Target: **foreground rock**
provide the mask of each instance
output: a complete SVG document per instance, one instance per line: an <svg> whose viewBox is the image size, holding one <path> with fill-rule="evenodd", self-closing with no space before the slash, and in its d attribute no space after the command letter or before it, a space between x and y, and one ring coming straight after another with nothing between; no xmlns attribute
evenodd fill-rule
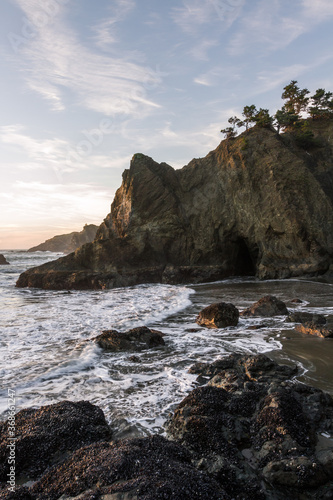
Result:
<svg viewBox="0 0 333 500"><path fill-rule="evenodd" d="M304 323L312 323L316 325L325 325L326 323L326 317L320 314L299 311L295 311L295 312L290 313L286 319L287 322Z"/></svg>
<svg viewBox="0 0 333 500"><path fill-rule="evenodd" d="M86 224L81 232L74 232L67 234L54 236L54 237L49 239L42 243L29 249L28 252L45 251L57 252L61 252L67 254L73 252L78 248L84 244L92 242L95 238L98 226L91 224Z"/></svg>
<svg viewBox="0 0 333 500"><path fill-rule="evenodd" d="M221 302L212 304L201 311L195 321L201 326L212 328L224 328L230 326L237 326L239 317L239 311L233 304Z"/></svg>
<svg viewBox="0 0 333 500"><path fill-rule="evenodd" d="M63 464L51 470L35 485L31 488L31 492L37 500L46 497L50 500L59 499L61 495L76 496L83 492L87 492L83 499L117 499L126 498L152 500L164 499L177 500L187 499L220 500L226 497L220 485L206 474L195 469L191 464L191 457L186 449L159 436L140 439L126 440L115 443L101 443L88 446L74 453L72 457Z"/></svg>
<svg viewBox="0 0 333 500"><path fill-rule="evenodd" d="M23 410L17 414L17 446L16 451L18 484L33 478L34 482L9 492L5 467L8 455L6 429L7 423L1 424L1 458L0 500L161 500L327 500L333 497L333 441L328 437L333 435L333 399L323 392L292 380L298 370L294 367L280 366L263 355L245 356L235 354L209 364L198 363L189 370L197 374L199 384L208 381L208 385L196 388L177 407L167 426L169 440L159 436L129 439L110 442L111 435L101 410L86 402L74 403L65 402L35 410Z"/></svg>
<svg viewBox="0 0 333 500"><path fill-rule="evenodd" d="M0 254L0 265L9 265L9 263L6 259L3 254Z"/></svg>
<svg viewBox="0 0 333 500"><path fill-rule="evenodd" d="M295 327L295 331L299 333L315 336L323 338L333 338L333 329L325 328L327 327L318 326L318 324L314 323L303 323L305 324L296 325Z"/></svg>
<svg viewBox="0 0 333 500"><path fill-rule="evenodd" d="M104 439L111 439L111 432L101 409L85 401L75 402L64 401L53 405L43 407L37 410L33 409L25 409L17 413L15 419L15 471L17 481L22 477L30 479L35 479L50 465L68 456L70 452L90 443ZM6 482L9 471L8 456L8 444L12 442L10 438L10 432L7 423L0 423L0 481Z"/></svg>
<svg viewBox="0 0 333 500"><path fill-rule="evenodd" d="M270 317L280 315L288 315L288 310L285 303L273 296L267 295L262 298L257 302L250 307L242 311L240 314L245 317L257 316L262 317Z"/></svg>
<svg viewBox="0 0 333 500"><path fill-rule="evenodd" d="M195 464L223 484L232 498L253 499L316 499L333 498L333 441L323 437L321 433L333 434L333 399L321 391L289 380L295 373L296 369L279 366L263 355L251 356L233 355L209 365L199 363L191 369L191 373L197 373L199 382L210 380L208 385L195 389L179 404L168 425L168 435L191 451Z"/></svg>
<svg viewBox="0 0 333 500"><path fill-rule="evenodd" d="M117 191L109 214L99 228L95 240L79 248L74 254L23 273L16 285L56 289L110 288L150 282L179 283L192 283L212 281L235 275L255 275L261 278L282 278L326 273L333 262L332 250L333 246L333 121L328 119L324 125L309 120L309 126L321 140L321 146L307 154L284 135L278 135L272 130L255 127L234 139L224 141L204 158L193 160L182 169L176 170L164 163L159 164L143 154L135 154L128 169L124 172L122 185Z"/></svg>
<svg viewBox="0 0 333 500"><path fill-rule="evenodd" d="M138 327L125 332L119 332L115 330L109 330L105 331L94 339L99 346L105 350L110 352L129 351L140 351L144 349L152 348L165 345L164 338L163 340L164 334L161 332L156 330L152 330L146 327Z"/></svg>

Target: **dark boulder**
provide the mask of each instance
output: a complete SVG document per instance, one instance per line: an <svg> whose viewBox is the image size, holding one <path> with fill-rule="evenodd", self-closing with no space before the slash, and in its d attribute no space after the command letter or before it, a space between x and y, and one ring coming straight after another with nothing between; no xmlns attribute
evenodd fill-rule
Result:
<svg viewBox="0 0 333 500"><path fill-rule="evenodd" d="M322 314L305 312L301 311L295 311L291 313L290 312L286 320L287 322L304 323L310 323L308 322L318 325L325 325L326 323L326 318Z"/></svg>
<svg viewBox="0 0 333 500"><path fill-rule="evenodd" d="M0 265L9 265L9 262L8 262L3 254L0 254Z"/></svg>
<svg viewBox="0 0 333 500"><path fill-rule="evenodd" d="M144 326L132 329L126 332L120 332L116 330L109 330L103 331L103 333L93 339L100 347L109 352L130 351L140 351L144 349L153 348L166 345L163 339L164 335L162 332L156 330L152 330Z"/></svg>
<svg viewBox="0 0 333 500"><path fill-rule="evenodd" d="M271 295L268 295L261 298L260 300L241 312L240 315L244 317L258 316L263 317L270 317L278 315L288 315L288 310L284 302Z"/></svg>
<svg viewBox="0 0 333 500"><path fill-rule="evenodd" d="M319 324L313 323L303 323L305 324L296 325L295 327L295 331L299 333L315 336L323 338L332 338L333 336L333 329L328 328L320 326L317 325Z"/></svg>
<svg viewBox="0 0 333 500"><path fill-rule="evenodd" d="M75 450L87 444L104 439L111 439L111 432L101 409L86 401L76 402L66 401L36 409L23 409L15 415L15 443L16 475L17 479L22 475L32 479L42 474L49 465L58 461L68 455L70 451ZM8 466L8 445L10 436L7 422L1 422L0 427L0 481L7 482Z"/></svg>
<svg viewBox="0 0 333 500"><path fill-rule="evenodd" d="M113 443L102 442L85 447L77 451L67 460L62 464L50 470L30 489L36 500L56 500L60 498L75 497L82 494L82 499L128 499L157 500L161 499L184 500L200 499L205 500L225 500L229 498L218 483L203 472L196 470L191 464L191 456L186 449L159 436L120 441Z"/></svg>
<svg viewBox="0 0 333 500"><path fill-rule="evenodd" d="M233 304L221 302L212 304L201 311L195 321L201 326L212 328L223 328L231 326L237 326L239 318L239 311Z"/></svg>

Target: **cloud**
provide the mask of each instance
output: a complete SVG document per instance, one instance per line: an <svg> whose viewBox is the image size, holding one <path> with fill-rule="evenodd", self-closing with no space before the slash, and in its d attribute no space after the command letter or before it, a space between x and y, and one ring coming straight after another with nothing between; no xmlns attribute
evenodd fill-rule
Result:
<svg viewBox="0 0 333 500"><path fill-rule="evenodd" d="M0 127L0 141L5 144L12 145L17 149L23 151L25 160L12 163L11 168L28 171L39 170L53 170L55 181L64 182L66 174L77 171L104 168L127 168L130 159L129 155L120 156L118 152L115 156L112 152L109 155L97 153L105 138L99 128L93 129L89 131L83 131L80 139L75 143L58 138L46 139L36 139L26 134L23 125L11 125ZM123 133L120 129L119 133Z"/></svg>
<svg viewBox="0 0 333 500"><path fill-rule="evenodd" d="M216 47L219 43L218 40L206 39L202 39L199 43L195 44L193 48L190 50L190 54L194 59L201 60L203 61L208 60L208 52L212 47Z"/></svg>
<svg viewBox="0 0 333 500"><path fill-rule="evenodd" d="M303 7L304 11L304 17L309 19L311 23L320 23L325 21L329 21L329 17L333 17L333 4L331 0L315 0L317 1L309 0L302 0Z"/></svg>
<svg viewBox="0 0 333 500"><path fill-rule="evenodd" d="M112 46L118 42L118 26L135 7L135 2L132 0L115 0L109 9L110 13L110 17L97 24L93 29L95 33L94 40L97 46L104 50L109 50Z"/></svg>
<svg viewBox="0 0 333 500"><path fill-rule="evenodd" d="M60 162L64 163L66 158L69 146L68 142L62 139L56 138L52 139L38 140L31 137L23 133L25 128L21 125L0 126L0 141L6 144L12 144L21 149L26 153L29 159L33 160L33 163L30 163L31 166L36 165L40 166L42 164L46 165Z"/></svg>
<svg viewBox="0 0 333 500"><path fill-rule="evenodd" d="M231 55L240 55L251 50L255 50L259 53L265 53L272 50L276 50L287 46L295 39L305 31L302 22L298 18L284 16L281 11L282 8L280 0L271 0L269 3L265 0L261 0L255 4L253 8L247 12L247 15L242 19L241 26L237 33L234 35L229 44L229 51ZM252 49L254 45L257 49Z"/></svg>
<svg viewBox="0 0 333 500"><path fill-rule="evenodd" d="M45 184L37 181L31 182L17 181L8 192L0 194L0 226L4 227L9 224L5 214L8 213L8 206L10 206L11 216L14 225L21 227L28 226L39 228L52 225L71 228L77 225L79 227L86 223L95 222L101 222L110 210L110 204L114 195L114 191L110 192L92 184Z"/></svg>
<svg viewBox="0 0 333 500"><path fill-rule="evenodd" d="M223 87L230 84L230 82L240 81L242 77L241 78L242 69L242 65L237 66L222 64L224 65L216 66L212 67L209 71L201 74L194 78L194 82L199 85L210 87L223 85Z"/></svg>
<svg viewBox="0 0 333 500"><path fill-rule="evenodd" d="M176 7L172 9L171 14L173 21L186 33L192 35L197 35L198 29L206 24L211 23L215 21L219 22L219 28L228 29L238 17L245 0L238 0L234 1L224 0L184 0L182 7Z"/></svg>
<svg viewBox="0 0 333 500"><path fill-rule="evenodd" d="M148 97L149 91L162 83L161 73L157 70L137 63L137 52L113 55L100 54L87 46L80 43L74 31L70 29L66 21L66 7L59 4L53 15L45 13L43 5L40 1L15 0L25 13L29 28L25 42L20 47L18 54L28 85L33 91L37 92L50 103L53 110L61 111L65 109L66 90L72 92L76 97L76 103L88 109L108 115L122 114L142 117L148 115L154 108L158 108L159 104ZM112 26L114 19L110 19L100 25L98 43L107 43L107 34L108 26ZM121 16L133 6L133 2L129 0L118 0L117 5L123 9ZM131 62L131 58L136 62Z"/></svg>
<svg viewBox="0 0 333 500"><path fill-rule="evenodd" d="M323 55L317 59L311 64L296 64L288 66L284 66L273 70L264 70L258 73L257 78L258 84L254 86L255 89L252 95L257 95L276 88L281 88L292 80L297 79L303 74L310 73L320 66L328 63L333 57L330 53L329 55Z"/></svg>
<svg viewBox="0 0 333 500"><path fill-rule="evenodd" d="M231 56L238 56L250 52L256 51L256 55L266 54L270 52L285 48L302 35L313 29L313 27L333 16L333 5L331 0L320 0L315 2L311 0L302 0L297 4L288 2L285 0L272 0L268 2L265 0L261 0L252 4L248 3L249 9L241 21L240 28L232 38L229 44L228 49Z"/></svg>
<svg viewBox="0 0 333 500"><path fill-rule="evenodd" d="M26 159L21 162L17 161L15 167L21 170L36 170L41 169L46 170L53 170L58 180L62 180L62 175L80 169L88 168L83 157L81 162L75 165L70 163L68 160L69 155L73 148L70 142L59 138L47 139L36 139L24 133L25 128L21 125L0 126L0 141L5 144L14 145L16 149L23 151Z"/></svg>

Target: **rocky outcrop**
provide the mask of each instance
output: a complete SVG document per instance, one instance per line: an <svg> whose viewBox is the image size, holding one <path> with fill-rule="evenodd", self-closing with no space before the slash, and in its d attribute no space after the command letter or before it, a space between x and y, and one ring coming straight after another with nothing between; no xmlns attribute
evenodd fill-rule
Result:
<svg viewBox="0 0 333 500"><path fill-rule="evenodd" d="M43 243L33 247L28 250L28 252L44 251L59 252L66 254L73 252L78 248L84 244L92 242L95 238L98 226L91 224L86 224L81 232L74 232L67 234L54 236L53 238L47 240Z"/></svg>
<svg viewBox="0 0 333 500"><path fill-rule="evenodd" d="M225 486L230 498L247 499L319 499L330 498L333 494L333 444L328 437L332 435L333 400L330 396L316 389L289 380L298 371L294 368L280 366L263 355L249 356L233 355L209 365L199 363L192 368L190 372L198 374L198 383L206 382L209 377L208 385L195 389L179 404L168 424L168 436L183 445L191 452L195 464Z"/></svg>
<svg viewBox="0 0 333 500"><path fill-rule="evenodd" d="M64 459L72 451L99 440L111 438L111 432L103 413L99 408L86 401L76 402L66 401L52 405L46 406L39 409L23 409L15 415L15 440L11 439L11 430L6 422L0 422L0 481L7 482L10 465L8 461L8 446L14 442L15 470L16 480L20 480L20 476L32 479L37 478L50 465Z"/></svg>
<svg viewBox="0 0 333 500"><path fill-rule="evenodd" d="M239 314L244 317L270 317L280 315L288 315L288 310L284 302L280 300L273 296L268 295L263 297L257 302L248 308L244 310Z"/></svg>
<svg viewBox="0 0 333 500"><path fill-rule="evenodd" d="M3 254L0 254L0 265L9 265L9 262L8 262Z"/></svg>
<svg viewBox="0 0 333 500"><path fill-rule="evenodd" d="M196 319L196 321L200 326L204 326L210 328L224 328L230 326L237 326L239 317L239 311L233 304L229 303L219 302L221 303L215 303L208 306L201 311Z"/></svg>
<svg viewBox="0 0 333 500"><path fill-rule="evenodd" d="M129 169L123 173L123 181L115 196L110 213L99 228L94 241L81 247L73 254L23 273L17 283L18 287L31 286L54 289L65 288L108 288L148 282L178 283L211 281L234 275L255 275L261 278L282 278L326 273L333 262L333 160L332 141L333 121L323 123L309 122L316 135L321 138L320 146L307 152L295 145L290 137L277 135L273 130L254 127L236 138L224 141L204 158L193 160L179 171L164 163L159 164L143 154L134 155Z"/></svg>
<svg viewBox="0 0 333 500"><path fill-rule="evenodd" d="M145 326L132 329L126 332L119 332L115 330L109 330L102 332L102 334L93 339L100 347L106 351L112 352L127 351L140 351L144 349L152 348L166 345L163 339L164 335L162 332L156 330L152 330Z"/></svg>
<svg viewBox="0 0 333 500"><path fill-rule="evenodd" d="M16 489L12 491L8 488L6 470L8 453L8 422L1 424L1 456L0 499L5 500L151 500L295 500L327 500L333 496L333 447L331 437L333 433L333 400L328 394L292 380L297 372L297 367L279 366L264 355L244 355L234 354L210 364L196 363L189 371L198 375L198 384L208 384L195 389L176 407L167 424L167 438L158 435L141 438L111 440L111 433L101 410L87 402L74 403L64 402L34 410L23 410L16 415Z"/></svg>

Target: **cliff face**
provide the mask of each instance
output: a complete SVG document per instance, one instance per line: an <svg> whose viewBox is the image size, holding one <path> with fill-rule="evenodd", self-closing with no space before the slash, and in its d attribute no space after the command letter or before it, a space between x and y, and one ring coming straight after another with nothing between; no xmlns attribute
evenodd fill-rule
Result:
<svg viewBox="0 0 333 500"><path fill-rule="evenodd" d="M78 248L84 244L93 241L96 235L97 230L98 226L91 224L86 224L81 232L73 232L69 234L59 235L47 240L43 243L29 249L28 252L42 251L61 252L68 254L75 251Z"/></svg>
<svg viewBox="0 0 333 500"><path fill-rule="evenodd" d="M50 288L105 288L147 282L201 282L236 275L256 275L261 278L281 278L326 272L333 260L333 123L312 123L314 133L320 138L321 146L306 152L295 145L291 137L277 135L273 130L254 128L235 139L224 141L204 158L193 160L181 170L176 170L164 163L158 164L148 157L140 154L134 155L129 170L124 171L122 186L118 189L109 214L99 228L95 240L68 256L23 273L16 285Z"/></svg>

